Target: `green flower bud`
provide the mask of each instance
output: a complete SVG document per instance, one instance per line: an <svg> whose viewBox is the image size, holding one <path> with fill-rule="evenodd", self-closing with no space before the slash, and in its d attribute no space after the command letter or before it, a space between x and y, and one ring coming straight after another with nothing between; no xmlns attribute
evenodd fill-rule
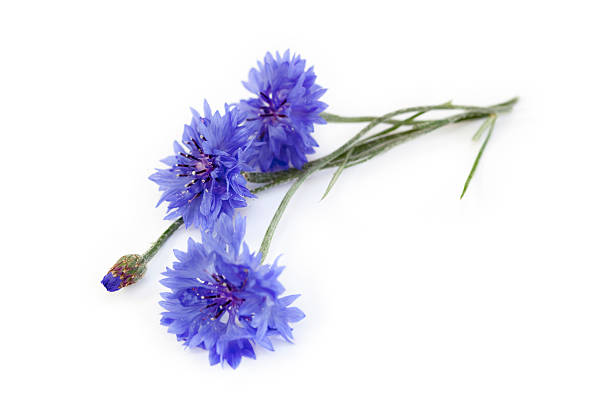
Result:
<svg viewBox="0 0 612 408"><path fill-rule="evenodd" d="M135 283L144 275L146 268L146 264L143 256L137 254L123 255L113 266L105 276L101 282L110 293Z"/></svg>

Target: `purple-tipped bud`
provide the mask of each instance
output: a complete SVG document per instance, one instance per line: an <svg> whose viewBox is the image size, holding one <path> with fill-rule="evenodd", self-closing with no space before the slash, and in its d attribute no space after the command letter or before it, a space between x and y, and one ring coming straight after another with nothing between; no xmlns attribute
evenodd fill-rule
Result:
<svg viewBox="0 0 612 408"><path fill-rule="evenodd" d="M143 276L146 269L146 264L142 255L130 254L121 257L103 278L101 282L109 292L113 292L130 285L138 281Z"/></svg>

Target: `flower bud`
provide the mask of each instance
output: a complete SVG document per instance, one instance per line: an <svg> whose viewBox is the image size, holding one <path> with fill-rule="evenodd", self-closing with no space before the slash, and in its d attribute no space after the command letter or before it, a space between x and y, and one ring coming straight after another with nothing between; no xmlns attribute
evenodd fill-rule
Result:
<svg viewBox="0 0 612 408"><path fill-rule="evenodd" d="M142 255L130 254L121 257L103 278L101 282L109 292L113 292L130 285L136 282L143 276L146 269L146 264Z"/></svg>

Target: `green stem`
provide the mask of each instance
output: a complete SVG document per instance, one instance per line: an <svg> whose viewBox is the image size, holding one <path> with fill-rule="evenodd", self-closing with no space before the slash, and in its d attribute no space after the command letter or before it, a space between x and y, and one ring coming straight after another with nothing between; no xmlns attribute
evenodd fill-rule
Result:
<svg viewBox="0 0 612 408"><path fill-rule="evenodd" d="M374 119L367 125L363 128L352 138L330 154L318 160L306 169L301 171L303 172L290 188L284 197L276 211L265 234L259 251L262 255L261 262L263 262L268 252L271 241L277 226L290 200L300 186L310 175L318 170L323 168L333 160L345 153L349 152L359 140L362 137L373 128L379 124L395 116L409 112L413 112L415 108L404 108L389 113ZM417 111L425 110L421 108Z"/></svg>
<svg viewBox="0 0 612 408"><path fill-rule="evenodd" d="M338 166L349 167L348 163L355 150L360 144L360 139L369 131L380 123L387 123L389 119L408 112L432 110L432 107L425 106L423 107L401 109L376 118L368 118L370 123L346 143L327 156L311 162L300 171L287 172L290 178L297 177L297 179L284 196L271 221L262 241L260 249L262 264L267 255L273 236L281 218L295 192L308 177L315 172L328 166L333 162L340 159L343 155L347 155ZM394 134L387 134L383 131L365 139L361 144L370 143L374 152L359 161L355 160L354 164L358 164L383 152L417 135L424 134L446 125L484 114L491 115L511 109L518 99L514 98L504 103L485 108L445 104L435 106L436 109L463 109L468 111L450 117L414 127L407 131ZM480 152L470 176L473 172L490 136L490 132ZM277 184L282 182L283 176L270 182ZM393 129L397 129L397 123L394 123ZM407 120L413 120L413 116Z"/></svg>
<svg viewBox="0 0 612 408"><path fill-rule="evenodd" d="M182 217L176 220L164 231L150 248L149 250L142 255L144 260L145 265L158 251L161 247L180 226L185 223ZM284 181L276 181L260 186L251 190L251 192L255 194L265 190L283 182Z"/></svg>
<svg viewBox="0 0 612 408"><path fill-rule="evenodd" d="M355 123L366 122L371 122L351 139L333 152L323 157L307 163L301 170L291 169L282 171L263 173L252 172L244 174L248 181L261 184L250 191L257 194L279 184L292 180L297 179L287 192L277 210L265 234L260 251L262 255L262 262L268 252L272 237L283 213L293 195L301 185L310 175L319 170L332 167L351 167L364 162L390 149L395 146L420 135L428 133L445 125L458 122L483 118L489 118L494 114L510 110L519 98L514 98L503 103L486 107L482 107L462 105L454 105L449 102L438 105L430 105L413 107L397 110L381 117L368 116L356 117L346 117L325 113L321 115L329 122ZM172 223L160 236L151 247L143 256L146 264L169 238L183 223L183 219L179 218ZM458 114L442 119L417 121L413 119L431 110L465 110L466 112ZM467 188L489 139L492 130L492 126L479 152L473 167L468 177L462 196ZM382 123L393 125L386 129L360 140L368 131ZM410 112L417 112L407 119L403 120L392 119L393 117ZM409 130L392 133L401 126L413 126Z"/></svg>
<svg viewBox="0 0 612 408"><path fill-rule="evenodd" d="M159 250L161 247L167 240L183 223L183 219L179 218L170 225L161 235L155 242L148 251L143 254L144 263L146 264Z"/></svg>
<svg viewBox="0 0 612 408"><path fill-rule="evenodd" d="M388 132L397 129L397 125L390 126L389 128L366 138L356 144L346 167L351 167L366 160L373 157L371 154L375 154L386 143L404 136L409 136L409 138L427 133L447 124L460 122L464 121L490 117L490 113L481 111L479 112L472 111L458 114L443 119L414 122L414 128L405 131L388 134ZM291 180L300 176L302 172L313 166L317 165L323 160L327 159L328 156L311 161L304 166L302 170L290 169L281 171L262 173L256 172L244 174L249 182L264 184L265 189ZM342 164L346 156L343 155L326 164L324 168L336 167ZM392 146L396 146L395 142ZM385 151L389 149L382 149Z"/></svg>
<svg viewBox="0 0 612 408"><path fill-rule="evenodd" d="M519 99L516 97L505 102L485 108L477 106L465 105L455 105L449 102L437 105L431 105L417 106L405 109L403 113L411 112L439 110L450 110L483 111L487 111L487 113L494 113L510 109ZM357 117L343 116L323 112L320 116L328 122L339 123L359 123L370 122L377 119L379 117L373 116L355 116ZM394 119L387 119L382 122L389 124L403 124L405 121Z"/></svg>

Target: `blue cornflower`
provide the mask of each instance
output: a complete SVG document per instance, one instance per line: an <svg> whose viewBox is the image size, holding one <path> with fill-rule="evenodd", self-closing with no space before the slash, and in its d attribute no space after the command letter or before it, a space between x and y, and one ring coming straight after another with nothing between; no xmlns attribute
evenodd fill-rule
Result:
<svg viewBox="0 0 612 408"><path fill-rule="evenodd" d="M322 124L327 123L319 115L328 105L318 100L327 91L315 83L316 77L312 66L306 70L306 62L297 55L290 56L289 49L282 56L277 52L275 57L267 52L263 63L258 62L258 69L251 69L248 81L243 83L247 90L255 94L255 98L244 100L239 103L239 109L247 114L247 126L257 142L254 161L262 171L269 171L287 169L291 163L295 168L301 168L307 161L306 154L311 154L318 145L312 135L314 123Z"/></svg>
<svg viewBox="0 0 612 408"><path fill-rule="evenodd" d="M271 265L261 265L261 254L251 253L244 242L245 218L237 216L233 219L223 213L212 229L205 230L202 234L202 243L189 239L187 252L174 251L178 260L165 273L161 283L172 291L161 295L166 300L159 302L167 311L162 313L161 323L189 348L200 347L209 351L209 362L213 365L223 361L236 368L243 357L255 358L254 345L258 344L273 351L271 336L279 335L289 342L292 338L290 323L300 321L305 315L296 307L288 307L299 295L280 297L284 289L277 279L283 269L275 262Z"/></svg>
<svg viewBox="0 0 612 408"><path fill-rule="evenodd" d="M223 213L231 215L235 208L246 206L245 197L254 197L246 187L246 181L241 172L251 168L247 165L249 145L248 130L240 124L244 121L244 116L237 110L226 105L224 116L217 112L212 114L208 103L204 100L204 118L192 109L194 116L190 125L185 125L182 140L182 145L175 141L174 146L175 155L160 160L171 168L159 169L150 177L163 193L157 205L167 200L169 213L165 219L183 218L186 226L207 227Z"/></svg>

